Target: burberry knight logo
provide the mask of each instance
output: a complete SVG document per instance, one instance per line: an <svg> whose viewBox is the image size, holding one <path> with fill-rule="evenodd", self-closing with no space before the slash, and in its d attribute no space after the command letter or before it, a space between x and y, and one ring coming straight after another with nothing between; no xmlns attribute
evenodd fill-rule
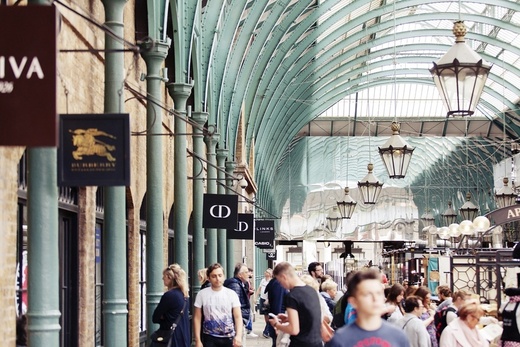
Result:
<svg viewBox="0 0 520 347"><path fill-rule="evenodd" d="M96 138L98 136L105 136L112 139L116 139L116 137L103 131L101 131L95 128L91 128L87 129L81 129L69 130L69 132L73 134L72 139L73 145L76 146L76 150L72 152L73 159L82 160L84 156L89 156L96 155L102 157L106 157L108 161L113 162L117 160L109 153L117 148L116 147L108 144Z"/></svg>

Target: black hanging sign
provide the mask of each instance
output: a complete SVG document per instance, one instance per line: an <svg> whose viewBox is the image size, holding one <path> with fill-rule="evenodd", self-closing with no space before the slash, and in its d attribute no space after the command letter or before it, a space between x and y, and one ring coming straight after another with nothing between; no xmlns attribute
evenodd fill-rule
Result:
<svg viewBox="0 0 520 347"><path fill-rule="evenodd" d="M275 252L267 252L266 255L266 260L276 260L277 256L276 250L273 251Z"/></svg>
<svg viewBox="0 0 520 347"><path fill-rule="evenodd" d="M233 229L227 229L227 239L238 239L253 240L253 231L254 223L253 219L254 215L250 213L243 214L238 214L238 219L237 226Z"/></svg>
<svg viewBox="0 0 520 347"><path fill-rule="evenodd" d="M238 195L204 194L203 203L203 228L234 229L237 227L238 217Z"/></svg>
<svg viewBox="0 0 520 347"><path fill-rule="evenodd" d="M274 238L275 234L274 225L274 220L257 220L255 223L255 246L262 248L267 248L274 249Z"/></svg>
<svg viewBox="0 0 520 347"><path fill-rule="evenodd" d="M130 186L130 147L129 114L66 114L60 116L60 144L58 152L58 167L59 185L64 186Z"/></svg>

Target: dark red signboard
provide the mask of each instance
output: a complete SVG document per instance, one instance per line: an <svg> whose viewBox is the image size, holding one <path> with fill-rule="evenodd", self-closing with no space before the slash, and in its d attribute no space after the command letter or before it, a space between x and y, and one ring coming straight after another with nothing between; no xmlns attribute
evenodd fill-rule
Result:
<svg viewBox="0 0 520 347"><path fill-rule="evenodd" d="M56 104L56 64L57 12L54 6L0 6L0 145L35 146L56 146L58 142L58 124Z"/></svg>

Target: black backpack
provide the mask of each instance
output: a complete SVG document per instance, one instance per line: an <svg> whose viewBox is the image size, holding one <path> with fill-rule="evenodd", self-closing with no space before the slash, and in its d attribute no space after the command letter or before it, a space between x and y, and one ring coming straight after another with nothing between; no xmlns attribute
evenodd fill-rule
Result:
<svg viewBox="0 0 520 347"><path fill-rule="evenodd" d="M458 311L454 308L449 306L445 306L447 307L443 307L440 311L436 311L434 317L434 325L436 329L436 335L437 341L440 341L440 339L442 332L447 325L447 314L448 312L452 312L456 313Z"/></svg>

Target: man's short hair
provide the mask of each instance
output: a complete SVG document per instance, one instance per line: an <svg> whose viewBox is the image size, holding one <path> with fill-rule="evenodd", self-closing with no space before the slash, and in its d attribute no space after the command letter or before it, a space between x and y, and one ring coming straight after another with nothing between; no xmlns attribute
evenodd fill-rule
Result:
<svg viewBox="0 0 520 347"><path fill-rule="evenodd" d="M321 266L323 265L319 262L311 262L308 266L308 273L311 274L316 271L316 267Z"/></svg>
<svg viewBox="0 0 520 347"><path fill-rule="evenodd" d="M349 281L347 285L350 296L355 296L357 290L360 283L366 280L379 280L380 282L381 277L379 271L377 270L371 269L367 269L365 270L361 270L355 273Z"/></svg>
<svg viewBox="0 0 520 347"><path fill-rule="evenodd" d="M236 277L240 272L243 267L244 267L248 268L247 267L244 263L238 263L235 265L234 272L234 277Z"/></svg>
<svg viewBox="0 0 520 347"><path fill-rule="evenodd" d="M445 297L451 297L452 293L450 289L447 285L441 285L437 287L437 291L440 296L441 294Z"/></svg>
<svg viewBox="0 0 520 347"><path fill-rule="evenodd" d="M216 269L221 268L224 274L224 270L221 264L219 263L215 263L209 266L208 267L206 273L207 277L209 278L211 273Z"/></svg>
<svg viewBox="0 0 520 347"><path fill-rule="evenodd" d="M422 300L420 297L413 295L408 297L407 297L404 302L403 308L405 312L405 313L409 313L413 311L414 311L415 308L420 307L421 302L422 304Z"/></svg>
<svg viewBox="0 0 520 347"><path fill-rule="evenodd" d="M469 293L463 290L459 290L454 293L453 292L452 299L454 302L457 301L458 298L460 298L464 300L470 295Z"/></svg>
<svg viewBox="0 0 520 347"><path fill-rule="evenodd" d="M276 277L282 274L284 274L295 270L289 262L279 262L275 267L273 271L273 276Z"/></svg>

